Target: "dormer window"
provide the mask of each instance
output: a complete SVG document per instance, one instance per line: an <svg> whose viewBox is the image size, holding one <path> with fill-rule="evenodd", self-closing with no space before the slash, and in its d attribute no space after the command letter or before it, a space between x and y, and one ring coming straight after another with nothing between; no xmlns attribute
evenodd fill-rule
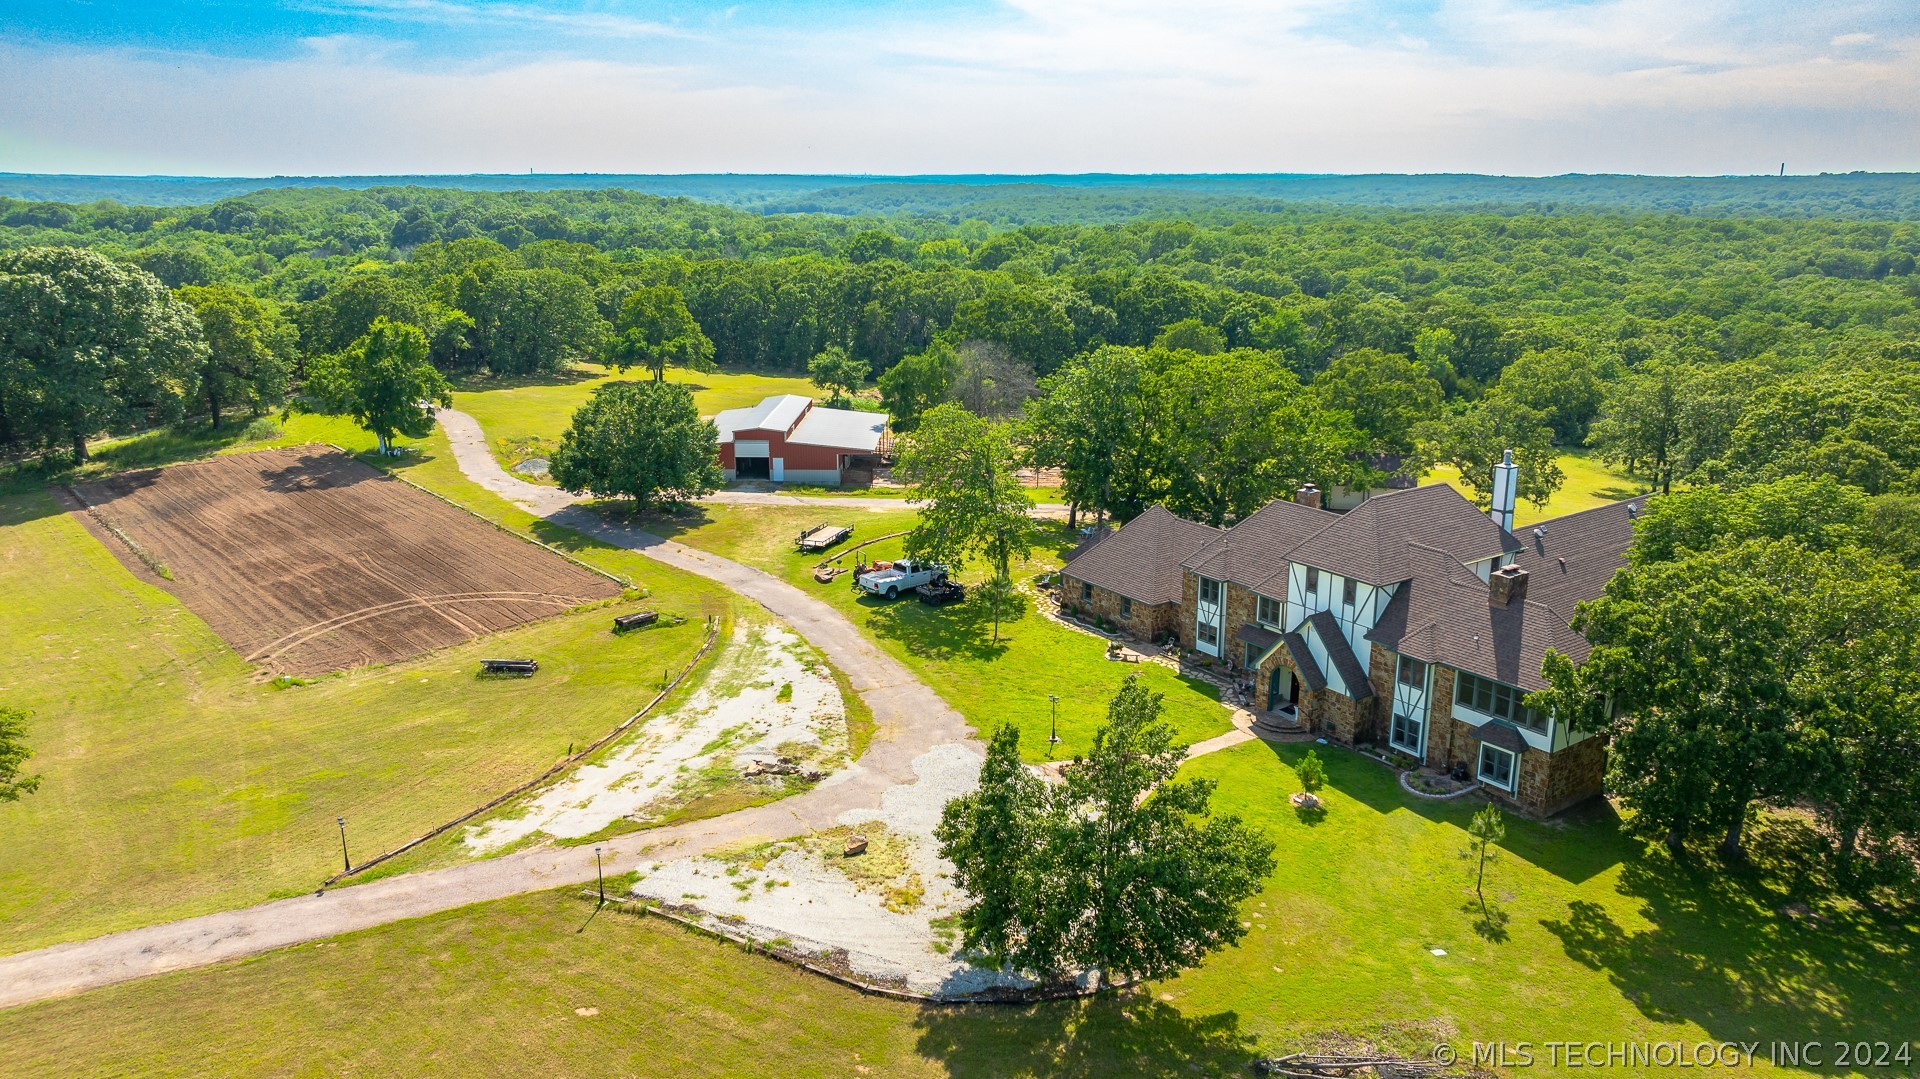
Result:
<svg viewBox="0 0 1920 1079"><path fill-rule="evenodd" d="M1343 579L1342 596L1343 605L1350 607L1356 603L1357 593L1357 585L1355 580L1349 577Z"/></svg>

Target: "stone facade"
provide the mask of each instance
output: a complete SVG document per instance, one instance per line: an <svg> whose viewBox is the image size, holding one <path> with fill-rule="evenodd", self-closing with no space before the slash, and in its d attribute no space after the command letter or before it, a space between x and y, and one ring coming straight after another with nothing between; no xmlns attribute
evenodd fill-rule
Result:
<svg viewBox="0 0 1920 1079"><path fill-rule="evenodd" d="M1489 787L1482 788L1489 797L1528 817L1548 817L1603 792L1605 752L1603 739L1590 738L1552 754L1528 747L1520 756L1516 789L1512 796ZM1367 659L1374 697L1358 702L1331 689L1309 691L1302 687L1298 703L1299 721L1331 742L1384 744L1394 694L1396 653L1371 645ZM1447 770L1463 766L1470 775L1477 769L1479 745L1469 725L1452 717L1457 672L1435 664L1428 699L1426 765ZM1284 647L1275 647L1253 672L1243 671L1244 646L1233 637L1239 628L1256 620L1257 594L1242 586L1224 582L1223 665L1250 675L1259 708L1266 708L1268 681L1276 666L1294 672L1290 655ZM1154 609L1155 626L1171 632L1184 650L1195 648L1195 619L1198 606L1198 575L1184 571L1182 604ZM1069 604L1077 600L1078 582L1070 582ZM1141 605L1134 606L1135 619L1140 618Z"/></svg>
<svg viewBox="0 0 1920 1079"><path fill-rule="evenodd" d="M1149 605L1129 600L1112 590L1093 585L1070 576L1062 575L1062 608L1087 620L1097 615L1130 637L1143 641L1157 640L1175 631L1180 615L1180 606L1172 603Z"/></svg>

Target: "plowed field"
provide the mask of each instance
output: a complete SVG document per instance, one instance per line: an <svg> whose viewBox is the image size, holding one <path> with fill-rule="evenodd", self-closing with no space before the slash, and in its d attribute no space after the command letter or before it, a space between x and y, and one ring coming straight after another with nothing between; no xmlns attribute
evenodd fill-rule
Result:
<svg viewBox="0 0 1920 1079"><path fill-rule="evenodd" d="M80 512L83 522L137 575L173 593L247 659L278 673L311 674L401 659L618 594L618 584L474 518L341 453L310 447L243 454L118 475L78 489L99 516Z"/></svg>

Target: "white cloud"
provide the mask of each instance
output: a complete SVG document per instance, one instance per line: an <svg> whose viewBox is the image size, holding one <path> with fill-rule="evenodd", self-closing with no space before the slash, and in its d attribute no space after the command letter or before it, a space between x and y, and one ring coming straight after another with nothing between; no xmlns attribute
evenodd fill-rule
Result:
<svg viewBox="0 0 1920 1079"><path fill-rule="evenodd" d="M929 25L899 20L800 31L743 26L672 49L630 47L593 60L563 54L427 63L405 48L354 35L314 39L300 56L272 61L136 51L0 47L0 141L15 169L62 169L116 154L125 169L249 174L434 171L828 171L832 172L1247 171L1732 172L1768 170L1784 157L1795 171L1920 168L1920 37L1877 36L1873 48L1829 55L1820 38L1730 32L1731 0L1675 5L1646 0L1608 0L1549 17L1515 0L1449 0L1429 26L1386 26L1376 39L1338 31L1366 12L1353 0L1200 0L1177 8L1146 0L1015 0L1011 16ZM430 1L437 7L480 8L498 17L517 6ZM341 3L418 5L409 0L334 0Z"/></svg>

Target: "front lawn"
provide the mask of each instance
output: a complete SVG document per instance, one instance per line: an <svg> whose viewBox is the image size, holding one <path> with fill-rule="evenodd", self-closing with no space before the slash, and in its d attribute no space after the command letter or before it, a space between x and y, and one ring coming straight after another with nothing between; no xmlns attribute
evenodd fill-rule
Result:
<svg viewBox="0 0 1920 1079"><path fill-rule="evenodd" d="M683 542L768 571L831 603L965 715L983 735L1007 721L1021 728L1023 755L1034 761L1066 758L1089 749L1092 730L1104 721L1106 705L1127 673L1139 672L1151 688L1166 695L1167 713L1183 740L1196 741L1230 730L1231 724L1213 685L1186 679L1156 664L1129 665L1106 660L1104 640L1046 618L1030 589L1022 612L1001 626L997 643L986 606L971 595L962 604L934 609L910 597L890 602L856 594L847 575L826 586L813 581L812 568L822 555L798 553L792 541L805 528L824 522L852 525L856 531L846 546L913 526L917 514L893 508L700 505L673 516L646 519L643 524ZM1015 576L1024 581L1057 566L1073 538L1058 524L1043 525L1043 542ZM902 540L887 540L863 551L868 560L897 558L903 553ZM1049 747L1050 694L1059 696L1060 747ZM973 565L961 577L971 586L987 576L985 566Z"/></svg>
<svg viewBox="0 0 1920 1079"><path fill-rule="evenodd" d="M0 1072L23 1075L105 1073L137 1060L148 1073L388 1074L411 1071L693 1074L1049 1075L1243 1075L1252 1057L1312 1047L1331 1032L1376 1038L1408 1053L1435 1042L1533 1041L1540 1063L1512 1075L1586 1074L1546 1065L1543 1042L1910 1040L1920 1015L1910 992L1920 944L1912 910L1872 914L1826 900L1791 824L1759 828L1751 869L1729 870L1708 857L1687 866L1624 836L1604 804L1545 824L1512 819L1488 889L1506 919L1492 936L1476 930L1463 829L1476 804L1421 802L1402 792L1388 769L1343 750L1321 747L1328 775L1325 816L1303 820L1285 800L1298 787L1291 764L1309 747L1252 743L1189 763L1186 772L1219 780L1216 808L1239 813L1276 840L1278 868L1264 892L1246 903L1247 939L1180 977L1084 1002L1022 1007L923 1008L880 1000L656 921L593 910L573 893L545 893L474 906L208 969L150 979L10 1011L11 1038L0 1039ZM1817 919L1789 920L1779 908L1804 899Z"/></svg>

